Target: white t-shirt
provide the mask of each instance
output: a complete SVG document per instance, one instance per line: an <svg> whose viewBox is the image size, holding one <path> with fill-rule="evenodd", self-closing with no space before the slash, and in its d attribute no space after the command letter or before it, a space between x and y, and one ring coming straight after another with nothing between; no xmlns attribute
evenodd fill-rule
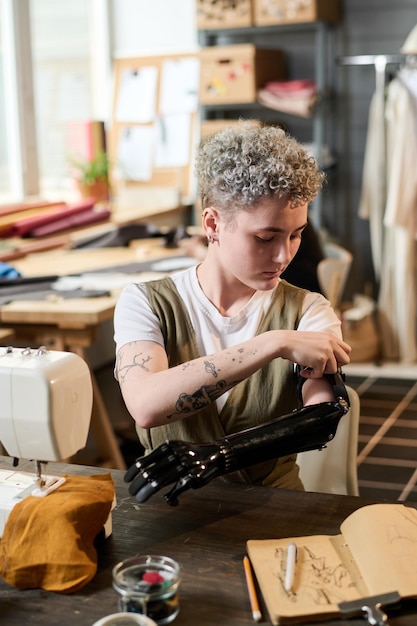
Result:
<svg viewBox="0 0 417 626"><path fill-rule="evenodd" d="M171 277L188 311L196 336L198 346L201 356L209 355L247 340L254 336L264 313L268 308L274 290L256 292L237 314L232 317L224 317L204 294L198 282L196 266L186 270L172 274ZM149 340L154 341L163 346L164 343L158 319L149 305L145 285L141 283L130 283L123 289L115 309L114 320L116 352L124 345L132 341ZM330 332L341 338L341 324L330 304L321 294L309 292L304 299L302 315L297 330L310 331Z"/></svg>

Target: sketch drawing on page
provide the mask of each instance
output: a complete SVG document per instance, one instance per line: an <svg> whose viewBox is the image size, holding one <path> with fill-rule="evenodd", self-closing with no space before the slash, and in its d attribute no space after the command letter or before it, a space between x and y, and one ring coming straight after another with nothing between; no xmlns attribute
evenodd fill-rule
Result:
<svg viewBox="0 0 417 626"><path fill-rule="evenodd" d="M303 601L307 598L316 605L334 604L345 600L351 595L344 592L352 586L352 580L346 567L339 560L332 562L327 555L322 555L312 550L308 545L298 545L298 568L303 570L303 583L301 588L297 583L297 576L294 580L294 584L290 590L285 590L286 555L286 551L281 548L276 548L275 555L277 566L275 577L279 580L282 591L287 595L288 599L295 603Z"/></svg>

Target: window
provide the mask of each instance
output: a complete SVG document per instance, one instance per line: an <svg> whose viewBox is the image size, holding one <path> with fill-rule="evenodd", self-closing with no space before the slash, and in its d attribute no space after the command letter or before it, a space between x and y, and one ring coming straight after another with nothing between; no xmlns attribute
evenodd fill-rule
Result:
<svg viewBox="0 0 417 626"><path fill-rule="evenodd" d="M80 122L96 119L105 119L108 110L95 104L110 100L110 96L103 96L105 87L110 84L109 76L111 68L108 36L107 3L103 0L22 0L0 0L0 24L3 28L0 43L0 137L8 135L8 141L0 141L0 203L8 193L15 201L20 200L29 195L39 195L43 198L70 200L74 193L70 157L79 141L74 129L80 129ZM4 86L6 59L10 59L15 78ZM16 121L10 120L17 113Z"/></svg>
<svg viewBox="0 0 417 626"><path fill-rule="evenodd" d="M72 0L68 2L56 2L56 0L31 0L30 9L34 86L40 189L40 196L67 189L70 183L70 166L69 157L72 151L72 142L74 138L71 130L75 122L92 118L90 45L89 41L91 17L91 0Z"/></svg>

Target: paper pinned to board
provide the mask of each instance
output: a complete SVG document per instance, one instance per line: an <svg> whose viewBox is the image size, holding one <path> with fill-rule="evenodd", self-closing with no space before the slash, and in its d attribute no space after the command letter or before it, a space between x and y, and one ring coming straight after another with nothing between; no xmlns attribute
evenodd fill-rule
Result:
<svg viewBox="0 0 417 626"><path fill-rule="evenodd" d="M162 114L187 113L195 113L198 109L199 77L199 61L195 56L190 58L168 59L163 62L161 77L161 83L160 110Z"/></svg>
<svg viewBox="0 0 417 626"><path fill-rule="evenodd" d="M120 122L125 122L148 123L154 120L156 113L156 97L157 91L158 69L153 66L148 66L135 70L125 70L122 75L115 115L116 120Z"/></svg>
<svg viewBox="0 0 417 626"><path fill-rule="evenodd" d="M191 116L186 113L184 114L166 115L158 118L156 130L156 142L155 165L156 168L182 167L186 166L190 160Z"/></svg>
<svg viewBox="0 0 417 626"><path fill-rule="evenodd" d="M121 134L118 149L118 168L123 179L141 181L148 181L152 179L154 149L155 143L155 126L138 126L134 127L125 128Z"/></svg>

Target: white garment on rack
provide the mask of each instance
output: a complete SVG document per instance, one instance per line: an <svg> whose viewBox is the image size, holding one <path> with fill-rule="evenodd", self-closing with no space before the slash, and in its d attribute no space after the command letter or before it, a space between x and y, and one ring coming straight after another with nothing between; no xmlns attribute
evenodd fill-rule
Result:
<svg viewBox="0 0 417 626"><path fill-rule="evenodd" d="M376 278L379 282L381 276L383 249L383 219L385 207L385 182L386 176L385 169L386 165L385 156L385 114L384 95L375 92L371 100L368 118L368 130L366 143L362 179L362 186L358 213L361 218L369 220L370 226L372 260Z"/></svg>
<svg viewBox="0 0 417 626"><path fill-rule="evenodd" d="M384 216L384 226L389 227L404 227L414 239L417 234L416 225L417 197L417 69L411 70L405 68L399 71L396 79L392 80L388 87L385 109L387 140L387 171L386 204Z"/></svg>
<svg viewBox="0 0 417 626"><path fill-rule="evenodd" d="M376 274L380 273L380 290L378 304L382 329L382 350L384 358L404 362L417 361L416 324L415 269L417 194L417 71L404 69L388 84L383 118L381 127L381 110L374 101L370 111L370 122L365 160L362 202L360 207L361 215L371 220L371 232ZM383 134L386 150L385 177L381 181L374 164L379 144L377 133ZM387 200L379 206L382 191Z"/></svg>
<svg viewBox="0 0 417 626"><path fill-rule="evenodd" d="M385 344L386 358L397 358L402 362L414 362L417 358L416 333L416 305L415 280L417 192L417 70L399 70L397 78L390 82L387 93L386 110L387 145L387 198L384 219L385 235L383 265L378 305L385 317L394 336L393 345Z"/></svg>

